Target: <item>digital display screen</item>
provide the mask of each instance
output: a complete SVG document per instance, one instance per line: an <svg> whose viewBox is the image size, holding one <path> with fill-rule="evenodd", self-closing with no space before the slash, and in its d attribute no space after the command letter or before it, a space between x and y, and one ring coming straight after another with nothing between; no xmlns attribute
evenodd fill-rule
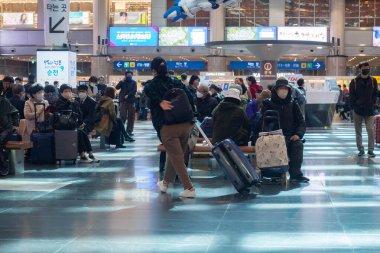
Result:
<svg viewBox="0 0 380 253"><path fill-rule="evenodd" d="M373 46L376 47L380 47L380 27L374 27L373 30Z"/></svg>
<svg viewBox="0 0 380 253"><path fill-rule="evenodd" d="M204 46L208 39L207 32L207 27L159 27L159 46Z"/></svg>
<svg viewBox="0 0 380 253"><path fill-rule="evenodd" d="M113 20L113 24L116 25L146 25L148 22L147 12L114 12L113 15L114 19Z"/></svg>
<svg viewBox="0 0 380 253"><path fill-rule="evenodd" d="M327 27L278 27L278 40L283 40L304 41L326 42L328 42L328 36Z"/></svg>
<svg viewBox="0 0 380 253"><path fill-rule="evenodd" d="M90 23L90 12L70 12L69 17L69 24L72 25L89 25Z"/></svg>
<svg viewBox="0 0 380 253"><path fill-rule="evenodd" d="M4 13L2 14L3 18L3 25L4 27L15 26L33 26L34 22L34 13L32 12L28 12L22 13L24 12L21 12L17 13Z"/></svg>
<svg viewBox="0 0 380 253"><path fill-rule="evenodd" d="M276 28L277 27L227 27L227 41L251 40L276 40L277 35Z"/></svg>
<svg viewBox="0 0 380 253"><path fill-rule="evenodd" d="M158 46L158 27L110 27L110 46L114 47L119 46Z"/></svg>

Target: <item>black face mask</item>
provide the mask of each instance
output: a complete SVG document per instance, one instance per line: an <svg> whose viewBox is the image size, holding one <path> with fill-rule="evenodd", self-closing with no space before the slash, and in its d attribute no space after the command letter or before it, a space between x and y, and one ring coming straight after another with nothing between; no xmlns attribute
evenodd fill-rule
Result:
<svg viewBox="0 0 380 253"><path fill-rule="evenodd" d="M362 72L363 75L368 75L370 73L370 69L363 69Z"/></svg>

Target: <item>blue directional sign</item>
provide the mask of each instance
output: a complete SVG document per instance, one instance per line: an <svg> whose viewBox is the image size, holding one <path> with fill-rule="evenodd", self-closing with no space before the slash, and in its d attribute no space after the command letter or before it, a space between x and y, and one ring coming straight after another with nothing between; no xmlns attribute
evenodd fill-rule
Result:
<svg viewBox="0 0 380 253"><path fill-rule="evenodd" d="M150 70L151 62L147 61L114 61L113 66L114 64L114 69L125 69L142 70Z"/></svg>
<svg viewBox="0 0 380 253"><path fill-rule="evenodd" d="M316 62L318 61L312 62L305 62L295 61L297 62L291 61L293 62L278 62L278 70L290 70L288 69L297 70L324 70L325 68L324 62Z"/></svg>
<svg viewBox="0 0 380 253"><path fill-rule="evenodd" d="M250 69L252 70L256 70L260 69L260 62L258 61L231 61L230 64L230 69L233 70L246 70Z"/></svg>
<svg viewBox="0 0 380 253"><path fill-rule="evenodd" d="M187 70L202 70L206 69L206 65L204 61L169 61L168 64L168 69Z"/></svg>

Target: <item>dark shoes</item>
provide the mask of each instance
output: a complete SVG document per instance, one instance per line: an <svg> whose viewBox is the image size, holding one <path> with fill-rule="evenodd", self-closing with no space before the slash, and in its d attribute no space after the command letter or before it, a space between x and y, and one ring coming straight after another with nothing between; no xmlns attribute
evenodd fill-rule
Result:
<svg viewBox="0 0 380 253"><path fill-rule="evenodd" d="M375 151L368 151L368 157L371 158L375 158L376 156L377 155L373 152Z"/></svg>
<svg viewBox="0 0 380 253"><path fill-rule="evenodd" d="M126 146L119 144L120 145L116 145L116 148L126 148Z"/></svg>
<svg viewBox="0 0 380 253"><path fill-rule="evenodd" d="M290 181L292 182L296 182L303 183L301 182L307 183L311 180L310 179L302 175L301 175L294 177L290 177Z"/></svg>
<svg viewBox="0 0 380 253"><path fill-rule="evenodd" d="M360 150L358 154L358 157L361 157L365 155L365 154L364 150Z"/></svg>
<svg viewBox="0 0 380 253"><path fill-rule="evenodd" d="M125 138L125 141L130 142L135 142L135 139L134 139L129 136Z"/></svg>

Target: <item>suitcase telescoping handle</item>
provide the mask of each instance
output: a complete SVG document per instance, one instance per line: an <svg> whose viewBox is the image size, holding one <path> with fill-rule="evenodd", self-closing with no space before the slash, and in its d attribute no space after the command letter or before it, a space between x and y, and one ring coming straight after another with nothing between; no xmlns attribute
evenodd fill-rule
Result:
<svg viewBox="0 0 380 253"><path fill-rule="evenodd" d="M213 145L207 136L204 132L202 128L196 123L195 122L195 127L198 129L202 136L205 140L207 144L210 148L213 148Z"/></svg>
<svg viewBox="0 0 380 253"><path fill-rule="evenodd" d="M46 107L45 103L34 103L35 118L35 122L37 125L37 107L38 105L42 105L44 109L43 110L44 116L45 118L45 113Z"/></svg>
<svg viewBox="0 0 380 253"><path fill-rule="evenodd" d="M274 110L266 110L263 116L263 120L262 131L265 132L265 128L267 127L267 122L270 121L276 120L278 125L279 129L281 129L280 120L280 116L278 111Z"/></svg>

